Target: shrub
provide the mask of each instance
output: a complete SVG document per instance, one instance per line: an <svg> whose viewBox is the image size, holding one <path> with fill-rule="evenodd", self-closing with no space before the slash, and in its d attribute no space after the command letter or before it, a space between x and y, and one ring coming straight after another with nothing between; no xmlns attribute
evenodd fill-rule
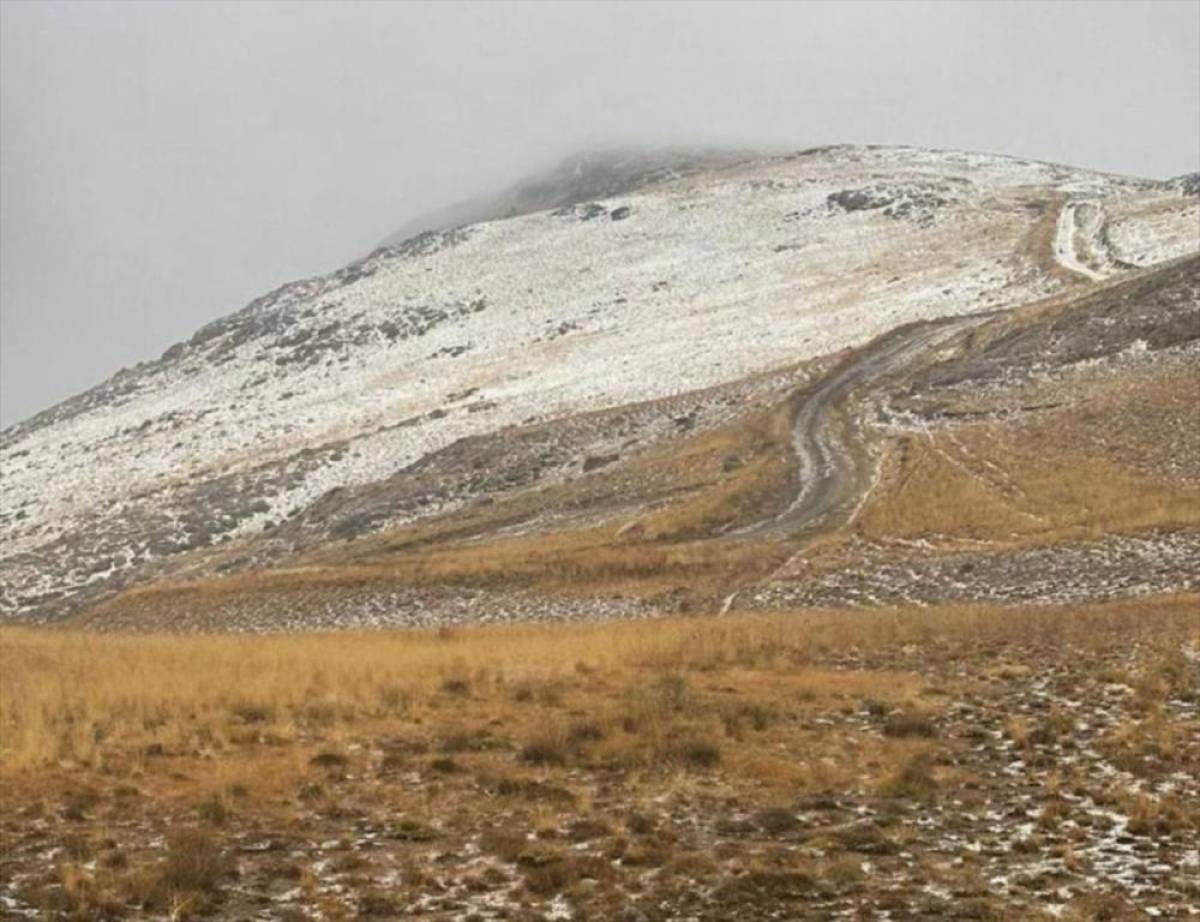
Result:
<svg viewBox="0 0 1200 922"><path fill-rule="evenodd" d="M370 890L360 896L358 902L358 915L362 918L377 918L394 919L400 914L401 908L394 898L385 892L377 890Z"/></svg>
<svg viewBox="0 0 1200 922"><path fill-rule="evenodd" d="M493 855L502 861L508 863L516 863L519 857L528 844L527 838L522 835L500 831L487 831L480 837L480 847L483 852Z"/></svg>
<svg viewBox="0 0 1200 922"><path fill-rule="evenodd" d="M1070 735L1074 730L1074 720L1068 715L1060 711L1054 711L1039 722L1029 735L1028 742L1036 746L1047 746L1069 741Z"/></svg>
<svg viewBox="0 0 1200 922"><path fill-rule="evenodd" d="M527 778L513 777L503 777L496 779L482 780L483 787L499 796L520 798L531 801L540 801L565 806L573 805L576 801L576 796L569 790L563 787Z"/></svg>
<svg viewBox="0 0 1200 922"><path fill-rule="evenodd" d="M728 880L717 888L712 896L718 905L734 906L743 905L747 907L776 904L782 901L800 900L812 896L816 883L809 874L790 870L754 869L742 875Z"/></svg>
<svg viewBox="0 0 1200 922"><path fill-rule="evenodd" d="M1186 832L1192 824L1178 800L1169 796L1156 798L1141 792L1126 809L1129 816L1128 831L1134 835L1155 836L1169 836L1177 832Z"/></svg>
<svg viewBox="0 0 1200 922"><path fill-rule="evenodd" d="M766 730L776 719L777 715L773 708L767 705L752 702L722 708L721 717L726 735L734 739L742 740L743 722L747 722L754 731L760 732Z"/></svg>
<svg viewBox="0 0 1200 922"><path fill-rule="evenodd" d="M244 723L264 723L274 720L275 712L270 705L252 702L240 702L231 709L231 713Z"/></svg>
<svg viewBox="0 0 1200 922"><path fill-rule="evenodd" d="M897 712L888 717L883 726L883 733L887 736L897 738L913 737L928 738L935 736L936 730L934 723L925 715L914 712Z"/></svg>
<svg viewBox="0 0 1200 922"><path fill-rule="evenodd" d="M411 707L412 697L410 690L396 683L386 683L379 688L378 695L380 709L386 713L393 714L404 713Z"/></svg>
<svg viewBox="0 0 1200 922"><path fill-rule="evenodd" d="M391 830L391 837L400 841L415 842L422 842L431 841L439 837L440 833L429 825L418 820L406 817L399 820Z"/></svg>
<svg viewBox="0 0 1200 922"><path fill-rule="evenodd" d="M222 825L229 819L230 813L223 800L218 795L214 794L197 804L197 811L199 818L204 822L216 826Z"/></svg>
<svg viewBox="0 0 1200 922"><path fill-rule="evenodd" d="M198 912L213 902L219 893L220 884L233 872L232 863L211 834L201 829L192 828L177 831L168 838L167 860L154 888L154 904L178 912L179 907L188 907Z"/></svg>
<svg viewBox="0 0 1200 922"><path fill-rule="evenodd" d="M773 835L780 835L796 829L800 824L795 814L792 810L780 807L761 809L754 817L754 822L757 827L764 832Z"/></svg>
<svg viewBox="0 0 1200 922"><path fill-rule="evenodd" d="M567 743L572 746L578 746L584 743L598 741L604 738L605 734L604 729L599 722L592 720L575 722L567 729L566 736Z"/></svg>
<svg viewBox="0 0 1200 922"><path fill-rule="evenodd" d="M936 791L937 783L933 773L933 759L931 754L925 751L918 751L906 757L898 767L885 777L880 786L880 793L886 797L910 799L924 799L929 797Z"/></svg>
<svg viewBox="0 0 1200 922"><path fill-rule="evenodd" d="M444 679L441 686L442 691L447 694L457 696L465 696L469 694L470 690L470 683L466 678L459 676L452 676Z"/></svg>
<svg viewBox="0 0 1200 922"><path fill-rule="evenodd" d="M114 920L122 918L124 910L123 900L92 873L74 863L65 863L58 868L58 879L61 889L42 906L43 910L61 909L67 918L81 920Z"/></svg>
<svg viewBox="0 0 1200 922"><path fill-rule="evenodd" d="M516 863L521 867L527 888L536 895L547 896L561 891L582 878L598 879L612 874L609 865L602 858L571 855L556 847L534 842L525 844L516 855Z"/></svg>
<svg viewBox="0 0 1200 922"><path fill-rule="evenodd" d="M651 703L659 710L665 713L679 713L685 710L688 702L689 694L686 677L680 673L663 673L658 676L648 690Z"/></svg>
<svg viewBox="0 0 1200 922"><path fill-rule="evenodd" d="M1175 647L1162 655L1154 666L1173 696L1185 701L1194 701L1200 690L1200 667L1186 655L1180 647Z"/></svg>
<svg viewBox="0 0 1200 922"><path fill-rule="evenodd" d="M527 741L518 754L518 758L523 762L538 765L562 765L566 763L568 754L568 747L566 735L561 732L552 731L542 733Z"/></svg>
<svg viewBox="0 0 1200 922"><path fill-rule="evenodd" d="M310 764L316 767L331 769L345 767L348 763L348 758L343 754L332 751L323 751L314 755L310 760Z"/></svg>
<svg viewBox="0 0 1200 922"><path fill-rule="evenodd" d="M694 768L711 768L719 764L721 757L721 751L719 745L709 739L701 738L691 738L677 745L674 749L674 758L685 765Z"/></svg>

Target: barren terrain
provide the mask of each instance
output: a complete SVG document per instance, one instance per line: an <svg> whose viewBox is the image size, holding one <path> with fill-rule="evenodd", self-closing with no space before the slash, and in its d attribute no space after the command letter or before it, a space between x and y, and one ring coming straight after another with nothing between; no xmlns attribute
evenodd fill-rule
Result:
<svg viewBox="0 0 1200 922"><path fill-rule="evenodd" d="M0 917L18 919L443 920L1138 919L1200 916L1200 195L1195 176L1156 182L974 153L837 146L786 155L612 155L565 166L493 198L463 205L335 273L283 286L147 362L0 434Z"/></svg>

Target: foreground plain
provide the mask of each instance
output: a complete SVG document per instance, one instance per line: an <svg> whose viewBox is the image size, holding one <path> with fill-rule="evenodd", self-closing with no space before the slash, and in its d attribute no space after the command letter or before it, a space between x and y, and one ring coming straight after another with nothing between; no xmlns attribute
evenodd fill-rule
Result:
<svg viewBox="0 0 1200 922"><path fill-rule="evenodd" d="M38 629L0 632L1 910L14 918L500 919L1103 918L1185 917L1200 905L1200 598L1176 596L1059 608L964 607L710 617L595 624L254 637L101 635Z"/></svg>

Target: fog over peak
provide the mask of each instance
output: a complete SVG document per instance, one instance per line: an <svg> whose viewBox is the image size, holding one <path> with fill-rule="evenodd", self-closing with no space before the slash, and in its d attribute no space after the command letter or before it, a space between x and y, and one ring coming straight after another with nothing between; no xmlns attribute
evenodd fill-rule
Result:
<svg viewBox="0 0 1200 922"><path fill-rule="evenodd" d="M11 424L162 349L283 281L332 269L466 201L512 207L522 179L584 151L620 152L796 149L831 143L885 143L990 151L1160 179L1200 169L1200 6L1192 3L850 4L139 4L10 2L0 8L0 419Z"/></svg>

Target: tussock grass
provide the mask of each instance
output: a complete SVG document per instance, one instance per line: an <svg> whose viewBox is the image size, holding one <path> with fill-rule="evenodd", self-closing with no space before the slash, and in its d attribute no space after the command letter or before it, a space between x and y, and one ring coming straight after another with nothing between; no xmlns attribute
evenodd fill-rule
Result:
<svg viewBox="0 0 1200 922"><path fill-rule="evenodd" d="M114 759L137 763L182 750L218 750L247 741L281 744L306 733L336 734L338 727L393 719L399 714L452 714L480 698L501 726L545 728L544 709L558 707L565 688L582 689L598 723L584 735L603 736L605 725L678 743L672 736L681 725L703 738L719 739L743 720L725 704L709 706L697 693L698 677L721 670L745 683L751 700L740 701L747 726L766 726L780 701L809 701L850 694L903 706L912 689L886 672L841 672L807 666L815 658L837 650L863 653L904 648L986 650L1005 644L1092 645L1137 635L1164 638L1161 691L1149 669L1146 696L1189 692L1172 638L1200 632L1196 596L1066 609L967 607L847 613L828 612L552 626L530 625L436 631L355 632L261 637L231 636L112 635L15 628L0 629L0 757L5 773L66 761L101 766ZM565 725L561 732L565 747L612 745L614 737L589 739ZM925 735L933 729L918 721L896 735Z"/></svg>
<svg viewBox="0 0 1200 922"><path fill-rule="evenodd" d="M296 595L307 590L338 590L385 586L424 589L447 586L526 591L534 589L573 597L620 594L644 597L685 586L693 593L711 594L747 579L763 578L778 568L790 554L781 542L730 542L696 541L640 543L617 536L613 527L422 550L362 562L325 560L302 566L258 571L199 581L163 581L131 589L89 611L85 622L98 628L133 613L137 623L162 624L161 612L208 611L224 597L261 598L267 604L284 607L296 603Z"/></svg>
<svg viewBox="0 0 1200 922"><path fill-rule="evenodd" d="M1014 545L1093 539L1113 534L1200 526L1200 490L1139 474L1108 459L1070 452L1044 432L994 432L982 427L963 427L952 434L938 433L925 440L908 440L894 455L888 486L868 503L857 525L863 535L875 538L945 535Z"/></svg>
<svg viewBox="0 0 1200 922"><path fill-rule="evenodd" d="M38 908L49 918L88 920L113 920L129 917L131 908L145 909L165 918L184 920L203 916L220 900L222 887L234 876L235 864L227 850L207 831L194 828L184 828L171 833L166 842L166 854L161 861L129 871L122 862L106 861L98 869L76 859L61 863L50 876L49 886L42 890Z"/></svg>

